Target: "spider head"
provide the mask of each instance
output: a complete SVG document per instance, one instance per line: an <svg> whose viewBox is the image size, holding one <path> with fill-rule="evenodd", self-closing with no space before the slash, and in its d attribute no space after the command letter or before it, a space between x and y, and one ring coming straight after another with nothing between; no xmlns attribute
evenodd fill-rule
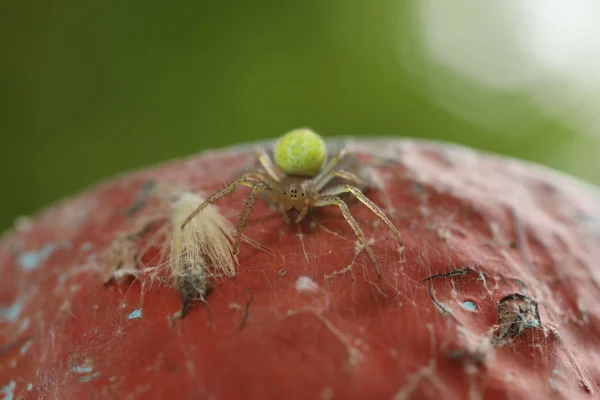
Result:
<svg viewBox="0 0 600 400"><path fill-rule="evenodd" d="M303 208L306 207L308 194L306 190L302 184L298 182L291 182L291 183L282 187L281 195L283 200L284 207L287 211L294 208L299 211Z"/></svg>

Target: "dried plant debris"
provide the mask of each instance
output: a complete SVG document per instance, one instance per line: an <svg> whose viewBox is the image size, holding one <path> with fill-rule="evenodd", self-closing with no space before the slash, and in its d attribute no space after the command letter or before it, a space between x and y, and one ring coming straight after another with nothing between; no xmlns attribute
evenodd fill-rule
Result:
<svg viewBox="0 0 600 400"><path fill-rule="evenodd" d="M237 258L233 251L232 240L235 227L212 205L207 207L182 228L183 222L205 199L196 194L162 185L151 187L158 193L158 197L170 203L170 208L143 222L140 227L132 231L119 234L113 242L109 254L110 271L105 280L105 284L112 282L122 283L125 278L133 276L137 278L146 273L151 281L164 279L167 275L175 288L179 291L182 297L182 309L173 317L178 318L184 317L192 301L204 301L211 291L212 287L211 281L216 277L233 277L236 273ZM145 249L138 249L138 237L150 231L155 222L169 220L168 224L154 233L161 238L167 229L167 238L163 254L166 261L159 266L144 268L137 268L141 262L140 257L145 253ZM267 248L243 236L243 240L259 250L270 252Z"/></svg>
<svg viewBox="0 0 600 400"><path fill-rule="evenodd" d="M174 276L174 285L181 295L182 299L181 309L172 316L173 319L179 319L185 317L189 309L191 302L200 301L206 303L206 298L212 290L211 281L206 267L193 266L189 264L181 266L176 276Z"/></svg>
<svg viewBox="0 0 600 400"><path fill-rule="evenodd" d="M210 265L216 275L234 276L237 260L232 251L231 239L235 228L218 210L215 206L209 206L194 218L182 229L182 224L204 199L194 193L183 192L173 204L171 220L172 228L171 244L170 248L172 271L174 278L184 269L194 269L198 271L205 269L205 265Z"/></svg>
<svg viewBox="0 0 600 400"><path fill-rule="evenodd" d="M187 192L182 192L173 203L171 221L172 232L170 247L170 271L174 286L182 295L182 309L173 317L180 318L185 317L190 301L204 301L211 289L211 277L216 276L234 276L237 259L232 251L231 239L234 228L226 218L213 206L208 207L193 219L182 229L182 223L188 216L203 200L200 196Z"/></svg>
<svg viewBox="0 0 600 400"><path fill-rule="evenodd" d="M541 320L539 314L538 305L536 301L525 295L515 293L506 296L500 300L497 307L498 313L498 318L497 341L500 342L519 336L524 330L541 326Z"/></svg>
<svg viewBox="0 0 600 400"><path fill-rule="evenodd" d="M140 269L139 267L141 254L146 250L139 248L138 240L152 229L155 223L164 220L164 216L160 216L141 220L134 228L128 231L118 233L113 241L109 250L108 261L110 269L104 280L104 284L108 284L114 281L120 285L123 281L130 277L139 279L141 274L148 272L153 268Z"/></svg>
<svg viewBox="0 0 600 400"><path fill-rule="evenodd" d="M132 236L124 233L119 233L112 243L110 250L109 259L110 270L104 281L105 284L108 284L114 280L118 283L122 283L123 280L128 277L138 277L139 271L136 266L136 259L137 255L136 246Z"/></svg>

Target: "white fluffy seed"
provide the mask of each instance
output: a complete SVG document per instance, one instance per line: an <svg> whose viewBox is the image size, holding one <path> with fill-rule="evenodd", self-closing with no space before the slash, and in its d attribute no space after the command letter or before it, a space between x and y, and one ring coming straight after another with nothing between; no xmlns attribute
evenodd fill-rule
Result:
<svg viewBox="0 0 600 400"><path fill-rule="evenodd" d="M182 229L181 226L185 219L205 200L194 193L182 192L173 205L171 221L173 231L171 241L171 261L172 275L177 276L181 267L204 269L209 265L213 273L228 276L234 276L237 259L232 252L231 239L235 228L218 210L215 206L209 205Z"/></svg>

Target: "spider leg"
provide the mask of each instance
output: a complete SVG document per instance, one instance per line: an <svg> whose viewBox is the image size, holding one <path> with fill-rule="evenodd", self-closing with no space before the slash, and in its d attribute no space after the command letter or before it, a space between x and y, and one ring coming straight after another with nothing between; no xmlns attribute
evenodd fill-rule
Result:
<svg viewBox="0 0 600 400"><path fill-rule="evenodd" d="M364 180L355 174L345 170L336 170L331 172L322 178L315 187L316 191L321 191L333 178L338 177L347 181L348 181L357 186L362 187L367 186Z"/></svg>
<svg viewBox="0 0 600 400"><path fill-rule="evenodd" d="M297 224L300 223L304 218L307 215L309 207L307 206L305 206L297 216L293 223Z"/></svg>
<svg viewBox="0 0 600 400"><path fill-rule="evenodd" d="M256 169L258 170L251 171L243 175L243 177L255 178L253 179L263 181L270 186L272 186L278 183L278 181L273 180L269 173L261 169Z"/></svg>
<svg viewBox="0 0 600 400"><path fill-rule="evenodd" d="M222 197L230 193L238 187L240 186L253 187L257 181L256 179L252 178L252 174L257 174L257 172L251 172L244 175L207 199L194 210L184 221L181 226L182 229L198 214L206 207L211 204L212 204Z"/></svg>
<svg viewBox="0 0 600 400"><path fill-rule="evenodd" d="M375 267L378 277L381 277L381 271L375 255L370 247L364 234L357 222L351 214L346 203L342 201L339 197L332 195L323 196L311 202L310 206L317 207L322 207L332 205L339 207L342 214L351 227L368 254Z"/></svg>
<svg viewBox="0 0 600 400"><path fill-rule="evenodd" d="M254 151L259 162L271 179L272 179L276 182L281 182L281 177L278 173L276 168L267 152L263 148L259 146L255 146Z"/></svg>
<svg viewBox="0 0 600 400"><path fill-rule="evenodd" d="M287 213L283 205L281 204L279 204L279 210L283 217L286 224L291 224L291 221L288 214Z"/></svg>
<svg viewBox="0 0 600 400"><path fill-rule="evenodd" d="M403 246L403 241L400 233L381 209L373 202L367 197L357 188L351 185L339 185L326 190L321 193L322 196L328 196L332 195L336 196L345 193L350 193L356 197L360 201L365 205L375 214L387 225L394 235L401 246Z"/></svg>
<svg viewBox="0 0 600 400"><path fill-rule="evenodd" d="M271 190L271 187L260 181L255 181L251 188L251 190L247 200L243 211L238 222L237 230L233 246L233 254L236 255L238 254L239 246L241 239L243 231L247 225L248 221L248 217L255 202L257 194L261 192L267 192Z"/></svg>
<svg viewBox="0 0 600 400"><path fill-rule="evenodd" d="M313 179L313 185L316 187L322 187L334 177L330 174L343 158L350 152L348 148L344 148L332 157L326 165Z"/></svg>

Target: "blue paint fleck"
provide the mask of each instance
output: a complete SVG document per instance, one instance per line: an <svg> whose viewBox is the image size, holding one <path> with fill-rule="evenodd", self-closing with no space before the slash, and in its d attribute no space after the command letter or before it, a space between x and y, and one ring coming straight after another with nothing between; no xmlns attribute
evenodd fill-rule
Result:
<svg viewBox="0 0 600 400"><path fill-rule="evenodd" d="M93 246L91 242L85 242L80 246L80 250L84 252L87 252L93 249Z"/></svg>
<svg viewBox="0 0 600 400"><path fill-rule="evenodd" d="M528 323L524 326L527 328L531 328L538 327L540 326L540 321L536 319L530 323Z"/></svg>
<svg viewBox="0 0 600 400"><path fill-rule="evenodd" d="M19 318L23 308L23 304L19 299L15 303L8 307L4 307L0 308L0 321L15 322Z"/></svg>
<svg viewBox="0 0 600 400"><path fill-rule="evenodd" d="M29 340L31 341L29 341L21 347L20 352L21 355L25 355L29 349L33 341Z"/></svg>
<svg viewBox="0 0 600 400"><path fill-rule="evenodd" d="M91 373L93 370L93 368L88 366L77 366L73 368L73 371L80 374L87 373Z"/></svg>
<svg viewBox="0 0 600 400"><path fill-rule="evenodd" d="M26 331L29 327L31 323L31 319L29 317L25 317L21 322L21 324L19 328L19 333L22 333Z"/></svg>
<svg viewBox="0 0 600 400"><path fill-rule="evenodd" d="M11 382L7 385L2 387L0 387L0 394L1 394L5 395L4 400L13 400L14 398L14 391L16 387L16 382L14 381L9 381Z"/></svg>
<svg viewBox="0 0 600 400"><path fill-rule="evenodd" d="M67 271L63 273L59 275L59 276L57 279L57 284L59 285L63 285L67 279L68 279L71 274L71 272L69 271Z"/></svg>
<svg viewBox="0 0 600 400"><path fill-rule="evenodd" d="M477 306L473 301L467 300L462 303L463 308L464 308L470 311L476 311L477 307Z"/></svg>
<svg viewBox="0 0 600 400"><path fill-rule="evenodd" d="M99 377L101 374L98 372L95 373L91 375L85 376L80 377L79 380L81 382L89 382L94 379Z"/></svg>
<svg viewBox="0 0 600 400"><path fill-rule="evenodd" d="M28 271L34 270L52 254L57 247L57 244L47 244L40 249L36 251L30 251L22 254L18 257L17 261L22 269Z"/></svg>
<svg viewBox="0 0 600 400"><path fill-rule="evenodd" d="M141 309L136 309L128 315L128 319L137 319L142 318L142 316L143 314Z"/></svg>
<svg viewBox="0 0 600 400"><path fill-rule="evenodd" d="M33 388L33 386L30 382L27 387L27 391L31 391Z"/></svg>

